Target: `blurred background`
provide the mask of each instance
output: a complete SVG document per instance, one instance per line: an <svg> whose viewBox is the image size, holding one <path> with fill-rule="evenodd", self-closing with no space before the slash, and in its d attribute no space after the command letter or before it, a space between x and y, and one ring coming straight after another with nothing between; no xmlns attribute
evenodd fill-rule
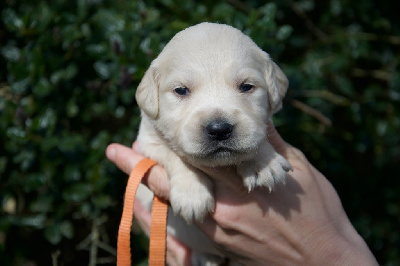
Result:
<svg viewBox="0 0 400 266"><path fill-rule="evenodd" d="M0 5L0 265L79 265L114 264L117 233L127 176L106 160L104 153L108 143L115 142L130 145L135 140L139 118L139 111L134 98L135 90L149 64L173 35L188 26L205 21L225 23L238 28L247 34L280 65L290 80L290 87L284 102L284 109L274 117L277 128L285 140L301 149L312 163L333 183L354 226L366 241L380 263L386 265L400 265L400 116L400 21L398 11L389 0L264 1L254 0L201 1L155 0L59 0L51 1L29 0L1 0ZM134 230L132 245L135 251L134 265L146 265L147 239L140 233Z"/></svg>

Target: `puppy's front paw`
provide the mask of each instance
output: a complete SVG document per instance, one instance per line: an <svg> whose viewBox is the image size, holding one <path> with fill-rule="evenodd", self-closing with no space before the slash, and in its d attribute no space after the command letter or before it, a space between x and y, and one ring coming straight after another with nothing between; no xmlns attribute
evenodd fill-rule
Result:
<svg viewBox="0 0 400 266"><path fill-rule="evenodd" d="M268 187L270 191L274 188L276 184L285 182L286 174L289 170L292 170L290 163L282 156L274 151L269 154L265 154L249 162L242 163L238 167L238 173L242 176L244 184L249 192L254 188L258 186L261 187Z"/></svg>
<svg viewBox="0 0 400 266"><path fill-rule="evenodd" d="M203 174L199 179L199 176L194 177L190 177L187 175L195 175L200 173L186 173L182 177L176 178L180 181L175 183L171 182L170 201L174 213L181 216L187 223L191 223L194 219L201 222L208 212L214 212L214 198L212 192L212 182Z"/></svg>

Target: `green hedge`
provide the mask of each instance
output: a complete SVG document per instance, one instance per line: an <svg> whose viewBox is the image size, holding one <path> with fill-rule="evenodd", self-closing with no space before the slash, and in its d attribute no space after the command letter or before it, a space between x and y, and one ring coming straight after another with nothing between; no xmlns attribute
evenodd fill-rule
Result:
<svg viewBox="0 0 400 266"><path fill-rule="evenodd" d="M389 265L400 265L400 180L398 176L400 161L400 84L399 59L400 34L398 13L391 2L333 0L329 1L244 1L189 1L167 0L140 1L82 0L73 1L3 0L0 6L0 265L69 265L73 263L80 265L115 262L116 238L126 176L104 158L106 145L115 141L129 146L135 138L140 114L134 99L135 88L152 60L175 33L190 25L205 21L227 23L240 29L253 38L258 45L271 54L288 76L291 85L282 110L274 119L279 131L287 141L302 149L307 156L331 181L339 192L349 217L381 263ZM133 244L137 253L135 264L145 264L147 241L143 235L135 232Z"/></svg>

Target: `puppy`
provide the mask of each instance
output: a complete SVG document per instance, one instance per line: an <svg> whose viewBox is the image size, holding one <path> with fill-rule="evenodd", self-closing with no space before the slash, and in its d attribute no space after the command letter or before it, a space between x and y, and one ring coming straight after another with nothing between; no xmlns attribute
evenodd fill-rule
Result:
<svg viewBox="0 0 400 266"><path fill-rule="evenodd" d="M243 184L249 192L256 187L266 187L271 191L277 184L284 182L286 172L292 168L283 156L278 154L267 140L267 122L275 112L281 108L281 102L288 88L288 80L279 67L250 38L231 26L211 23L203 23L188 28L176 34L149 67L136 91L136 99L141 111L142 118L137 141L141 153L163 165L169 177L170 185L170 202L173 212L177 216L170 215L168 229L196 252L209 254L205 256L197 256L193 264L218 264L221 253L214 249L205 236L193 226L187 224L195 220L201 222L206 215L214 210L213 182L205 173L198 169L199 166L235 166L239 175L243 178ZM142 201L149 206L152 196L142 187L138 193Z"/></svg>

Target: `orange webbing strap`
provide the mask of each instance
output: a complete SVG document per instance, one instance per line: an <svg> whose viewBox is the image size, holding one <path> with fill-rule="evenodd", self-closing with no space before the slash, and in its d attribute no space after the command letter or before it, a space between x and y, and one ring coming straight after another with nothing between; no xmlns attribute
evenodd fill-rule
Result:
<svg viewBox="0 0 400 266"><path fill-rule="evenodd" d="M136 165L129 176L128 183L126 188L123 211L118 233L117 254L117 266L131 266L130 235L132 223L134 201L136 192L141 180L150 168L154 166L157 163L149 159L145 158ZM166 227L168 206L166 201L162 200L155 196L153 204L150 239L150 246L149 265L152 266L165 265L166 241Z"/></svg>
<svg viewBox="0 0 400 266"><path fill-rule="evenodd" d="M150 242L149 253L149 266L165 266L166 250L166 242L167 216L168 206L166 201L155 196L153 202L152 212L151 219Z"/></svg>

